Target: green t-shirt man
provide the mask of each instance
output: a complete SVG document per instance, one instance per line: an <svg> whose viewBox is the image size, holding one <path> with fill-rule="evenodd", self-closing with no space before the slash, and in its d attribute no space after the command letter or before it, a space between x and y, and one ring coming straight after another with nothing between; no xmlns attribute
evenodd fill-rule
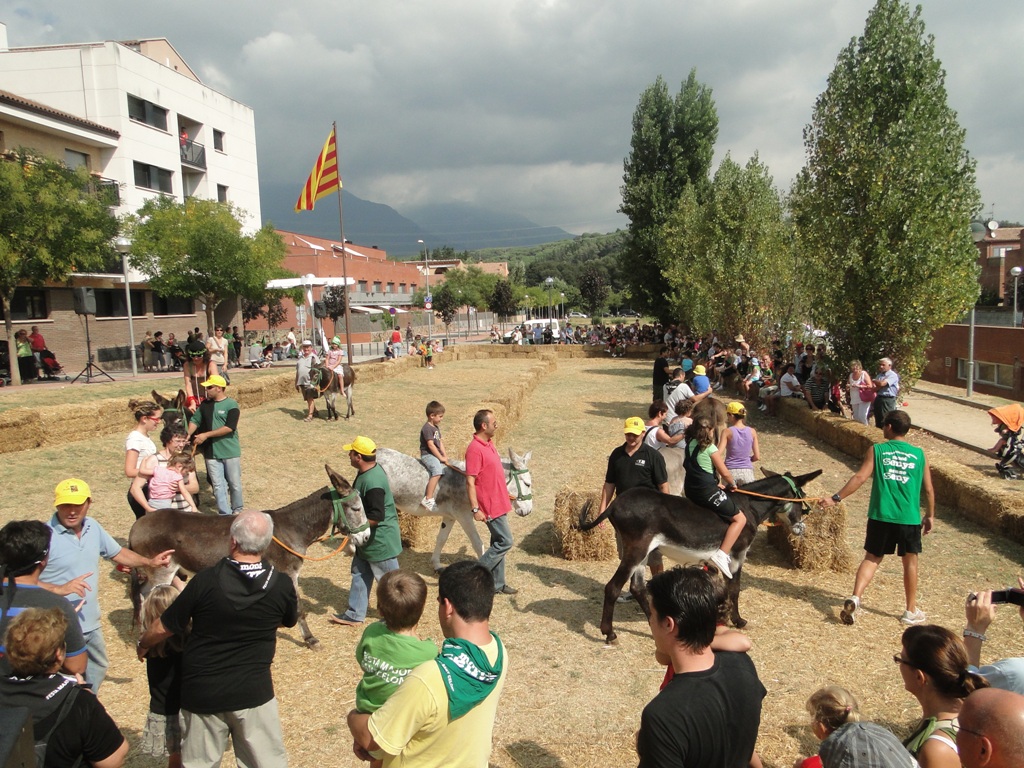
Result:
<svg viewBox="0 0 1024 768"><path fill-rule="evenodd" d="M874 461L873 482L869 506L869 519L903 525L921 525L920 502L925 463L925 457L922 449L898 439L892 439L874 446Z"/></svg>
<svg viewBox="0 0 1024 768"><path fill-rule="evenodd" d="M374 463L372 467L358 474L352 486L360 495L369 520L374 520L378 523L371 527L371 534L369 540L357 550L358 556L370 563L376 563L396 557L402 552L401 538L396 507L386 474L382 467Z"/></svg>
<svg viewBox="0 0 1024 768"><path fill-rule="evenodd" d="M210 438L202 444L203 456L208 459L222 459L239 458L241 454L237 428L240 412L238 403L231 398L225 397L219 400L206 399L192 416L189 422L198 428L193 432L206 433L225 427L231 429L230 433Z"/></svg>

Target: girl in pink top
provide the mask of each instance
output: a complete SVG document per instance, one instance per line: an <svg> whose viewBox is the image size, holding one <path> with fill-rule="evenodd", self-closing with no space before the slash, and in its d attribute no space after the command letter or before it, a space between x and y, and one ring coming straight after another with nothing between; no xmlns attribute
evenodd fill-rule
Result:
<svg viewBox="0 0 1024 768"><path fill-rule="evenodd" d="M182 476L195 472L195 462L189 453L183 452L172 455L165 465L158 465L154 468L153 475L149 482L149 505L155 509L163 509L170 508L175 497L179 493L183 496L193 513L198 513L198 509L191 494L188 490Z"/></svg>

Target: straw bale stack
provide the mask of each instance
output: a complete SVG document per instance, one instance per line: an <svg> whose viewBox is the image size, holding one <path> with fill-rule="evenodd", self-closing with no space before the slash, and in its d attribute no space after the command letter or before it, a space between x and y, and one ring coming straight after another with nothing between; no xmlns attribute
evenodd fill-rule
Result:
<svg viewBox="0 0 1024 768"><path fill-rule="evenodd" d="M553 516L553 524L558 542L565 560L590 561L613 561L618 559L614 530L610 524L601 525L585 533L576 528L584 503L590 501L591 519L596 515L600 500L599 492L581 492L565 485L556 495Z"/></svg>
<svg viewBox="0 0 1024 768"><path fill-rule="evenodd" d="M27 408L15 408L10 410L0 413L0 453L7 453L36 448L44 444L44 437L42 425L38 411L34 411Z"/></svg>
<svg viewBox="0 0 1024 768"><path fill-rule="evenodd" d="M854 559L847 543L847 511L843 502L827 509L812 504L812 513L804 517L805 533L799 537L790 535L788 528L784 525L771 526L768 530L768 541L786 557L793 566L801 570L816 571L828 570L839 573L848 572ZM822 497L828 495L821 483L811 482L803 489L809 497Z"/></svg>
<svg viewBox="0 0 1024 768"><path fill-rule="evenodd" d="M436 515L424 516L406 513L399 508L398 515L400 533L403 547L423 551L432 551L434 547L438 530L442 519Z"/></svg>

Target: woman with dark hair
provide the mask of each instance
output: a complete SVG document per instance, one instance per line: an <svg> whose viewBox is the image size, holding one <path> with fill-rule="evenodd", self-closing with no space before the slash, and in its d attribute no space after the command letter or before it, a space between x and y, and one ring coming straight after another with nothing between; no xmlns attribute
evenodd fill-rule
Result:
<svg viewBox="0 0 1024 768"><path fill-rule="evenodd" d="M4 637L5 653L12 671L12 677L0 677L0 707L26 707L32 716L35 741L46 739L44 768L61 768L86 762L96 768L121 768L128 751L128 742L97 698L72 678L59 674L65 655L64 639L67 621L59 609L28 608L12 619Z"/></svg>
<svg viewBox="0 0 1024 768"><path fill-rule="evenodd" d="M957 716L966 697L976 689L988 687L988 682L981 676L969 671L968 655L962 640L948 629L935 625L917 625L909 628L902 634L902 652L893 657L900 671L905 687L920 703L923 717L918 726L904 744L923 768L957 768L961 765L956 746Z"/></svg>

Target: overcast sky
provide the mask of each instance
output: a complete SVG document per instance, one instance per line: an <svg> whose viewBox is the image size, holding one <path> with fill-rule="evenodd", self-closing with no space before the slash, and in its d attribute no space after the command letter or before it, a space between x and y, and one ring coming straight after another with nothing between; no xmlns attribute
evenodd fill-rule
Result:
<svg viewBox="0 0 1024 768"><path fill-rule="evenodd" d="M675 92L692 67L712 90L721 122L715 164L729 152L740 163L757 151L785 190L804 161L802 130L842 47L861 33L873 0L347 0L215 0L154 3L135 0L1 0L0 21L7 23L10 46L165 36L207 84L255 108L262 188L292 183L296 197L334 120L338 120L340 160L345 187L360 197L402 209L426 201L463 201L522 214L543 226L559 226L574 233L610 231L626 223L618 212L623 159L628 152L632 117L640 92L662 74ZM978 181L985 209L999 220L1024 219L1024 166L1020 150L1024 111L1021 82L1024 21L1020 0L922 0L924 20L946 72L949 100L967 130L967 146L978 162Z"/></svg>

